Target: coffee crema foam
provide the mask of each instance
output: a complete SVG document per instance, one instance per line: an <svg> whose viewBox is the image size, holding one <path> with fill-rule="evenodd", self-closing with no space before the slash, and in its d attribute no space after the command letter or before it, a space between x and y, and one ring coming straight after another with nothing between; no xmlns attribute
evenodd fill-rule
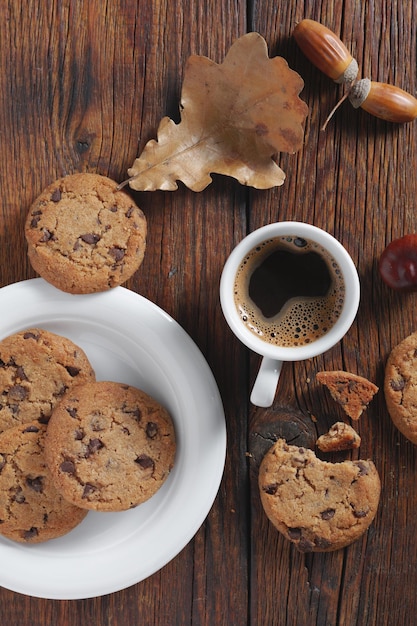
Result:
<svg viewBox="0 0 417 626"><path fill-rule="evenodd" d="M267 240L251 250L242 261L236 273L234 284L234 302L241 319L248 329L259 338L272 345L283 347L294 347L306 345L318 339L324 335L332 328L339 318L344 305L345 293L345 285L341 270L334 258L319 244L311 240L288 235ZM265 259L278 250L286 250L294 254L304 254L308 252L317 252L325 262L331 280L329 288L325 296L305 297L299 296L290 298L276 315L267 318L249 296L249 283L252 275ZM287 272L288 268L284 267L282 271Z"/></svg>

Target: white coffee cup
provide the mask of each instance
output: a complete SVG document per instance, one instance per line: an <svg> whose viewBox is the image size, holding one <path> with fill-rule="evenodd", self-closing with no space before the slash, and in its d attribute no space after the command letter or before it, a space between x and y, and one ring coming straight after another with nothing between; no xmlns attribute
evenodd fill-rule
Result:
<svg viewBox="0 0 417 626"><path fill-rule="evenodd" d="M220 301L224 316L234 334L249 348L263 357L261 364L250 398L251 402L256 406L265 407L271 406L274 400L280 373L283 362L305 360L324 353L338 343L348 331L354 320L358 309L360 297L360 287L358 274L350 255L340 242L324 230L304 222L282 221L261 227L244 238L234 249L225 263L220 282ZM317 250L325 250L325 256L334 260L342 274L344 286L344 298L334 324L322 335L302 345L276 345L265 340L260 333L254 333L243 320L235 302L235 282L237 273L242 263L257 246L265 245L265 242L283 236L294 239L317 243Z"/></svg>

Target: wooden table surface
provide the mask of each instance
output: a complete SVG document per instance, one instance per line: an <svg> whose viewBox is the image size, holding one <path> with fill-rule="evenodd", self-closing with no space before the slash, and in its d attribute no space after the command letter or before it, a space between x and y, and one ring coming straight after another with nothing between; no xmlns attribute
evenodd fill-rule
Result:
<svg viewBox="0 0 417 626"><path fill-rule="evenodd" d="M145 263L126 286L156 303L176 319L198 345L213 371L224 405L228 434L227 455L223 479L211 512L189 544L157 573L127 589L97 598L74 600L45 600L0 588L0 624L25 626L134 625L372 626L412 625L417 611L417 517L416 448L395 429L388 416L382 390L356 425L363 440L357 457L374 459L382 480L381 502L375 521L362 538L347 548L333 553L301 554L270 525L261 508L257 487L258 440L280 409L297 409L318 420L311 427L321 434L342 414L313 380L318 369L344 369L366 376L382 387L385 359L394 345L417 328L416 294L397 294L382 284L377 271L377 258L389 241L417 229L417 122L399 126L386 123L344 103L323 133L321 125L343 90L311 65L296 46L291 30L305 16L322 22L339 34L359 62L362 75L416 93L417 4L408 0L248 0L46 0L6 0L0 6L0 281L3 286L35 276L27 258L23 224L30 204L43 188L64 174L94 171L120 181L166 114L177 121L184 65L190 54L206 55L220 64L234 41L248 31L258 31L267 41L270 56L283 56L306 82L301 95L309 107L303 148L294 155L280 154L279 163L288 176L283 186L262 191L244 187L234 180L217 174L204 192L194 193L181 184L176 192L134 192L134 197L147 216L149 231ZM359 271L362 295L358 316L346 337L324 356L284 366L274 406L268 410L256 408L249 403L249 393L260 359L242 346L229 330L220 309L218 288L222 267L233 247L248 233L267 223L286 219L303 220L327 230L345 244Z"/></svg>

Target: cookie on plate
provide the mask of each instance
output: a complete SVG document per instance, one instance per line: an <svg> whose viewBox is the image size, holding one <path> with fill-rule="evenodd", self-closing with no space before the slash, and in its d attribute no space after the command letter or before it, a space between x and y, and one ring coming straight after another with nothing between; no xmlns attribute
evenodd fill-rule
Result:
<svg viewBox="0 0 417 626"><path fill-rule="evenodd" d="M326 386L334 400L342 407L345 412L351 419L358 420L362 413L368 406L373 397L378 391L378 387L372 382L361 376L344 371L321 371L316 374L317 381Z"/></svg>
<svg viewBox="0 0 417 626"><path fill-rule="evenodd" d="M66 391L75 383L95 380L95 373L84 351L67 338L40 328L30 328L9 336L0 341L0 432L19 424L39 420L42 424L47 422L54 407Z"/></svg>
<svg viewBox="0 0 417 626"><path fill-rule="evenodd" d="M87 511L71 504L56 490L45 462L43 450L46 426L35 422L13 427L0 434L0 534L15 541L23 543L39 543L65 535L74 528L85 518Z"/></svg>
<svg viewBox="0 0 417 626"><path fill-rule="evenodd" d="M357 449L361 443L361 439L359 435L350 425L343 422L337 422L331 426L327 433L320 436L317 440L316 445L321 451L326 452L344 451L346 450Z"/></svg>
<svg viewBox="0 0 417 626"><path fill-rule="evenodd" d="M262 461L259 473L259 485L261 501L266 514L274 526L302 552L326 552L343 548L359 538L367 529L375 517L380 497L380 478L373 462L362 460L331 463L318 459L312 450L290 445L280 438L269 450Z"/></svg>
<svg viewBox="0 0 417 626"><path fill-rule="evenodd" d="M78 173L61 178L45 189L30 207L27 217L25 227L29 259L34 270L54 286L66 292L82 294L104 291L123 283L132 276L142 263L146 244L146 218L127 192L117 189L117 183L106 177L90 173Z"/></svg>
<svg viewBox="0 0 417 626"><path fill-rule="evenodd" d="M413 443L417 445L417 332L414 332L398 344L390 353L385 367L384 392L388 411L393 423L403 435Z"/></svg>
<svg viewBox="0 0 417 626"><path fill-rule="evenodd" d="M74 387L55 408L48 425L45 448L45 455L56 486L69 501L78 506L103 511L116 511L129 509L149 499L162 486L173 466L176 448L174 426L170 415L159 403L139 389L121 383L102 381Z"/></svg>

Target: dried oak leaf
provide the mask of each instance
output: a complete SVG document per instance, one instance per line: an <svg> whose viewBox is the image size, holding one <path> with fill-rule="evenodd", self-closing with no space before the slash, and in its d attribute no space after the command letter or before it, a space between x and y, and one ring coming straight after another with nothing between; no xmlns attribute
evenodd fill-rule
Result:
<svg viewBox="0 0 417 626"><path fill-rule="evenodd" d="M129 178L125 183L137 191L176 190L178 179L193 191L203 191L212 181L211 172L235 177L240 183L260 189L265 189L284 184L285 175L275 161L279 152L293 153L302 147L304 132L304 124L309 108L298 96L304 85L300 76L288 66L286 60L280 57L269 58L267 44L260 34L253 32L241 37L233 44L221 65L205 57L193 55L187 61L181 95L181 121L177 124L168 117L161 119L156 140L149 141L128 172Z"/></svg>

